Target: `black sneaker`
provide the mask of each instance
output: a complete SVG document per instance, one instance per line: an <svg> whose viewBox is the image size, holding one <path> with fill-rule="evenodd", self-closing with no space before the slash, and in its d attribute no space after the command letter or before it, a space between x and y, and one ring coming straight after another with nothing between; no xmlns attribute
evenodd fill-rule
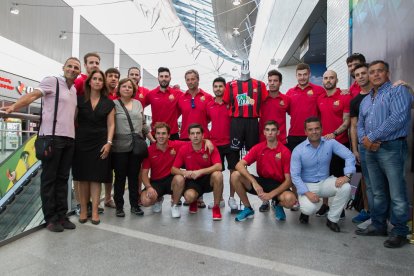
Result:
<svg viewBox="0 0 414 276"><path fill-rule="evenodd" d="M309 216L302 213L301 212L299 219L300 223L304 224L308 224L309 222Z"/></svg>
<svg viewBox="0 0 414 276"><path fill-rule="evenodd" d="M104 208L100 206L98 206L98 214L103 214L104 212Z"/></svg>
<svg viewBox="0 0 414 276"><path fill-rule="evenodd" d="M345 218L345 210L343 209L340 216L340 220L346 219Z"/></svg>
<svg viewBox="0 0 414 276"><path fill-rule="evenodd" d="M73 223L66 217L67 218L62 219L60 222L60 224L64 227L62 228L67 229L71 230L76 229L76 225Z"/></svg>
<svg viewBox="0 0 414 276"><path fill-rule="evenodd" d="M177 204L179 207L180 205L181 207L182 203L181 199L180 199Z"/></svg>
<svg viewBox="0 0 414 276"><path fill-rule="evenodd" d="M325 204L322 204L320 208L316 213L316 217L317 216L319 217L326 216L329 210L329 206Z"/></svg>
<svg viewBox="0 0 414 276"><path fill-rule="evenodd" d="M60 223L56 222L49 222L47 225L47 229L52 232L63 232L64 230L64 228Z"/></svg>
<svg viewBox="0 0 414 276"><path fill-rule="evenodd" d="M144 214L144 213L140 207L138 206L136 207L132 207L131 209L131 213L132 213L139 216L143 216Z"/></svg>
<svg viewBox="0 0 414 276"><path fill-rule="evenodd" d="M260 207L259 208L259 212L268 212L270 209L270 205L269 201L264 201Z"/></svg>
<svg viewBox="0 0 414 276"><path fill-rule="evenodd" d="M125 217L125 213L123 209L117 209L116 212L116 216L119 217Z"/></svg>

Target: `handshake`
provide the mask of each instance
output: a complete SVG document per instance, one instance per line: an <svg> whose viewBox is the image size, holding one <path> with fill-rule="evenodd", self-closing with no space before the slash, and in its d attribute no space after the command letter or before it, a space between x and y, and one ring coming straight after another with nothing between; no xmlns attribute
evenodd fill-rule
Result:
<svg viewBox="0 0 414 276"><path fill-rule="evenodd" d="M364 136L362 140L363 145L367 150L376 152L379 149L381 142L371 142L368 138L367 136Z"/></svg>

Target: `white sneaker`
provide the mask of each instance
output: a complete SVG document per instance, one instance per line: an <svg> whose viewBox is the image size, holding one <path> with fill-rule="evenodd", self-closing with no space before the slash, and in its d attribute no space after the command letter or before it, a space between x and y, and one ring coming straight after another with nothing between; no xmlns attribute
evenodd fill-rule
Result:
<svg viewBox="0 0 414 276"><path fill-rule="evenodd" d="M229 208L235 210L233 209L238 209L238 205L234 197L229 197L228 204Z"/></svg>
<svg viewBox="0 0 414 276"><path fill-rule="evenodd" d="M358 229L366 229L371 223L371 219L370 219L366 220L366 221L359 224L357 226Z"/></svg>
<svg viewBox="0 0 414 276"><path fill-rule="evenodd" d="M179 206L177 204L173 204L175 205L171 206L171 214L172 218L180 218L180 215L181 217Z"/></svg>
<svg viewBox="0 0 414 276"><path fill-rule="evenodd" d="M220 208L224 208L225 207L225 203L224 198L222 201L221 199L219 206ZM208 209L212 209L214 205L214 200L212 203L211 201L208 205Z"/></svg>
<svg viewBox="0 0 414 276"><path fill-rule="evenodd" d="M162 199L154 203L156 204L152 205L152 211L155 213L160 213L162 210L163 197Z"/></svg>

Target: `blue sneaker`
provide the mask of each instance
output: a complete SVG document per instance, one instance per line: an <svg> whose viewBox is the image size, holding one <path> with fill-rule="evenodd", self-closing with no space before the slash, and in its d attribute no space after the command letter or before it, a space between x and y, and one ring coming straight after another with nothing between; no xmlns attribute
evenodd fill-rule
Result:
<svg viewBox="0 0 414 276"><path fill-rule="evenodd" d="M254 210L248 207L246 207L236 216L235 221L243 221L249 218L253 218L254 216Z"/></svg>
<svg viewBox="0 0 414 276"><path fill-rule="evenodd" d="M285 214L283 206L275 205L277 206L273 206L275 213L275 219L279 221L285 221L286 219L286 214Z"/></svg>
<svg viewBox="0 0 414 276"><path fill-rule="evenodd" d="M352 222L355 223L361 223L367 221L369 218L370 220L370 213L363 209L362 209L358 215L352 218Z"/></svg>

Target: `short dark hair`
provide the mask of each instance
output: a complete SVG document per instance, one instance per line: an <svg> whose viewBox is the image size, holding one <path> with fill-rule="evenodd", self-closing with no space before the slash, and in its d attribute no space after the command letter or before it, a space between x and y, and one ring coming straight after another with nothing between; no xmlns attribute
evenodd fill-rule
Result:
<svg viewBox="0 0 414 276"><path fill-rule="evenodd" d="M130 70L135 69L137 69L141 74L141 71L138 67L134 66L132 68L131 66L128 70L127 74L129 77Z"/></svg>
<svg viewBox="0 0 414 276"><path fill-rule="evenodd" d="M299 63L298 65L297 63L296 70L296 71L303 70L307 69L310 73L310 66L308 64L304 63Z"/></svg>
<svg viewBox="0 0 414 276"><path fill-rule="evenodd" d="M264 127L264 128L269 125L273 125L276 126L277 129L279 129L279 124L274 120L269 120L265 122Z"/></svg>
<svg viewBox="0 0 414 276"><path fill-rule="evenodd" d="M84 61L85 65L87 63L87 59L90 57L94 57L98 58L99 62L100 60L101 59L99 54L95 52L90 52L84 55Z"/></svg>
<svg viewBox="0 0 414 276"><path fill-rule="evenodd" d="M383 64L385 66L387 73L389 70L389 64L386 62L382 60L374 60L376 61L371 61L373 62L369 63L368 68L369 68L377 64Z"/></svg>
<svg viewBox="0 0 414 276"><path fill-rule="evenodd" d="M170 76L171 74L169 68L165 67L159 67L158 70L158 75L163 72L168 72Z"/></svg>
<svg viewBox="0 0 414 276"><path fill-rule="evenodd" d="M352 62L352 61L359 60L361 64L362 63L366 63L366 59L364 55L360 53L353 53L353 54L349 56L346 60L347 65L348 64Z"/></svg>
<svg viewBox="0 0 414 276"><path fill-rule="evenodd" d="M273 76L278 76L279 78L279 82L282 82L282 74L278 71L274 69L272 71L271 69L268 73L268 77Z"/></svg>
<svg viewBox="0 0 414 276"><path fill-rule="evenodd" d="M369 67L370 66L366 63L359 63L361 64L357 64L354 69L353 71L356 72L354 71L360 68L363 68L364 67L368 69Z"/></svg>
<svg viewBox="0 0 414 276"><path fill-rule="evenodd" d="M213 86L214 84L214 83L219 82L224 83L222 84L226 85L226 82L224 78L222 77L218 77L214 79L213 82Z"/></svg>
<svg viewBox="0 0 414 276"><path fill-rule="evenodd" d="M67 58L64 64L65 66L66 64L69 60L74 60L78 62L80 64L81 64L80 60L76 57L70 57L68 58Z"/></svg>
<svg viewBox="0 0 414 276"><path fill-rule="evenodd" d="M121 97L120 92L120 87L125 83L129 81L130 82L131 82L133 89L133 93L131 97L132 98L134 98L136 93L137 88L133 80L129 78L124 78L120 80L118 85L116 95L119 97Z"/></svg>
<svg viewBox="0 0 414 276"><path fill-rule="evenodd" d="M188 128L188 134L190 134L190 130L194 128L199 128L202 134L203 132L204 134L204 130L202 126L200 125L202 124L194 123L192 124L190 124Z"/></svg>
<svg viewBox="0 0 414 276"><path fill-rule="evenodd" d="M118 80L120 77L120 73L118 69L116 68L110 68L106 70L105 73L105 77L109 76L107 75L113 73L118 75Z"/></svg>
<svg viewBox="0 0 414 276"><path fill-rule="evenodd" d="M319 117L309 117L305 120L304 125L305 130L308 123L316 122L319 122L320 126L322 127L321 121Z"/></svg>
<svg viewBox="0 0 414 276"><path fill-rule="evenodd" d="M156 122L154 126L154 130L156 131L156 130L161 128L165 128L167 129L167 133L170 134L170 127L167 123L163 122Z"/></svg>

